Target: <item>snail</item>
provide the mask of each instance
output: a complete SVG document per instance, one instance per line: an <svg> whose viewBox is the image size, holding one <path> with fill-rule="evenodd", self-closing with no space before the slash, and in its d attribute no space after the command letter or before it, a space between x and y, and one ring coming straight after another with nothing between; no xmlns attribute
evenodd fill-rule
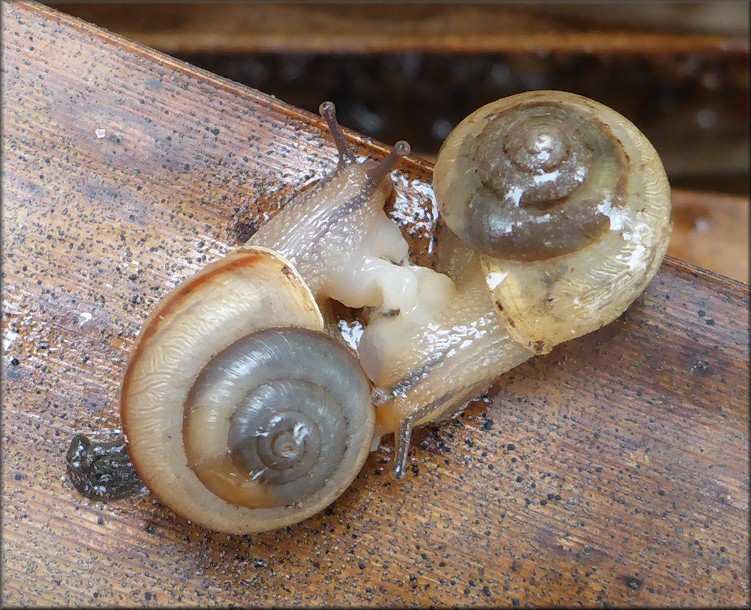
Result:
<svg viewBox="0 0 751 610"><path fill-rule="evenodd" d="M374 419L369 384L353 354L323 331L323 318L310 291L289 262L273 251L256 247L244 247L211 264L172 290L147 319L128 365L121 389L121 415L126 443L133 465L147 487L175 512L213 530L231 532L253 532L287 526L321 510L342 493L358 473L371 447Z"/></svg>
<svg viewBox="0 0 751 610"><path fill-rule="evenodd" d="M445 225L438 230L435 269L410 263L407 241L383 209L391 186L389 173L410 150L401 140L383 160L358 160L336 119L332 102L319 107L339 152L335 170L296 196L242 246L176 287L147 319L127 368L120 397L123 426L130 458L146 486L177 513L211 529L233 533L261 532L301 521L333 502L354 479L368 455L384 435L395 434L394 476L404 476L412 428L455 415L504 372L562 342L595 330L617 318L645 287L660 265L670 233L670 194L664 170L653 148L631 123L613 111L586 98L560 92L535 92L506 98L479 109L460 123L444 142L434 169L434 191ZM334 302L362 311L364 330L357 345L347 346L338 331Z"/></svg>
<svg viewBox="0 0 751 610"><path fill-rule="evenodd" d="M547 353L556 345L591 332L617 319L644 289L658 269L667 248L671 230L671 198L666 174L654 148L632 123L608 107L578 95L556 91L535 91L505 98L482 107L463 120L445 139L435 163L433 185L440 212L447 227L438 237L440 258L437 266L455 281L455 293L437 317L418 327L410 327L393 318L372 319L361 341L380 353L380 364L369 374L376 386L377 419L383 428L398 428L395 474L403 475L411 427L451 416L505 372L533 356Z"/></svg>
<svg viewBox="0 0 751 610"><path fill-rule="evenodd" d="M407 298L416 299L416 290L442 292L441 285L451 281L430 269L407 264L407 242L382 209L391 183L386 178L398 159L409 153L409 145L401 140L384 160L359 162L337 123L333 103L323 103L320 110L331 129L340 157L334 171L294 198L244 245L176 287L147 319L127 368L121 390L121 413L127 448L136 471L150 490L177 513L211 529L235 533L247 533L279 528L304 519L334 501L357 475L375 439L375 410L370 398L370 384L354 353L329 332L334 322L330 308L332 299L351 307L381 307L404 311Z"/></svg>

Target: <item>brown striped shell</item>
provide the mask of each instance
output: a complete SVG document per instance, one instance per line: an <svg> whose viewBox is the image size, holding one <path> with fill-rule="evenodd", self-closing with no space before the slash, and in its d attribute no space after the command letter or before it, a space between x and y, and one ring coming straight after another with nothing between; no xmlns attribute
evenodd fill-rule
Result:
<svg viewBox="0 0 751 610"><path fill-rule="evenodd" d="M671 229L670 188L661 161L651 144L632 123L607 106L574 94L557 91L535 91L504 98L478 109L455 128L442 145L434 170L434 188L443 218L451 230L481 254L488 284L504 324L519 343L539 354L547 352L555 345L598 329L618 317L645 287L656 272L667 248Z"/></svg>
<svg viewBox="0 0 751 610"><path fill-rule="evenodd" d="M235 533L257 532L287 526L320 511L340 495L359 472L372 443L375 416L370 400L370 385L355 357L339 342L322 332L323 320L311 292L291 264L270 249L244 247L211 264L173 290L147 320L126 371L121 394L121 413L129 454L141 478L153 493L179 514L213 530Z"/></svg>

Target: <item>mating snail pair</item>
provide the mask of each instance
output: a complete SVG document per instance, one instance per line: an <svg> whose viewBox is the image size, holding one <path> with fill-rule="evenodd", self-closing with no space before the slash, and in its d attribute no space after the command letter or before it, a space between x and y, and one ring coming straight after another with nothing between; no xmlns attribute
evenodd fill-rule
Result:
<svg viewBox="0 0 751 610"><path fill-rule="evenodd" d="M357 162L338 125L331 102L320 105L340 154L336 170L295 198L241 247L176 287L147 319L128 366L122 388L121 411L128 452L143 482L174 511L213 530L238 533L265 531L302 521L334 501L350 484L383 435L395 434L394 473L404 474L412 427L453 416L502 374L536 354L546 353L558 344L600 328L620 315L645 287L663 260L670 232L670 191L665 174L654 148L632 124L612 110L578 95L542 90L506 98L483 107L465 119L445 140L434 168L434 190L446 227L439 232L436 269L411 264L401 230L382 210L391 185L388 174L410 147L401 141L383 161ZM365 327L355 354L339 336L331 301L364 311Z"/></svg>

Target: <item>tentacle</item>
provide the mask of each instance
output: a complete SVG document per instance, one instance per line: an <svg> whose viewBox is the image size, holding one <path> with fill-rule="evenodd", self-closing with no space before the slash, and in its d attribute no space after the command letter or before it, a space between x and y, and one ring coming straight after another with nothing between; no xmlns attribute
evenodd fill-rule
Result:
<svg viewBox="0 0 751 610"><path fill-rule="evenodd" d="M401 158L410 154L411 150L409 143L403 140L399 140L389 154L377 164L367 169L366 172L372 184L376 185L380 183L390 171L392 171Z"/></svg>
<svg viewBox="0 0 751 610"><path fill-rule="evenodd" d="M401 420L399 429L395 435L395 453L392 473L394 478L397 480L401 479L405 476L412 431L415 422L415 418L411 416Z"/></svg>
<svg viewBox="0 0 751 610"><path fill-rule="evenodd" d="M336 111L334 103L330 101L324 101L319 108L319 112L326 121L338 151L339 155L338 165L342 166L349 163L355 163L356 160L354 152L347 141L341 127L336 118Z"/></svg>

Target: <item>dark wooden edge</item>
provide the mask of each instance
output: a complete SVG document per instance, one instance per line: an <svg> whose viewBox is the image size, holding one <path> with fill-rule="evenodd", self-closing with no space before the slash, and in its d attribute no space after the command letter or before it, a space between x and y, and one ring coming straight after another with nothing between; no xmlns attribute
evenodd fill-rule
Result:
<svg viewBox="0 0 751 610"><path fill-rule="evenodd" d="M664 260L663 264L673 268L678 271L683 273L687 273L711 283L715 283L722 284L724 289L741 294L749 294L751 287L745 283L715 272L671 256L666 256Z"/></svg>
<svg viewBox="0 0 751 610"><path fill-rule="evenodd" d="M243 35L233 31L208 31L202 41L169 27L158 29L143 28L143 17L126 35L168 52L281 53L297 52L356 53L387 53L419 51L429 53L517 53L555 52L588 54L615 53L646 55L658 53L701 53L726 56L748 54L749 42L742 36L720 32L683 30L657 25L625 21L621 24L569 9L560 3L484 2L477 3L415 2L406 5L392 1L378 3L312 2L254 2L253 6L259 10L261 20L273 18L275 9L281 5L280 16L288 25L283 31L253 31ZM117 13L132 5L141 11L154 10L154 16L164 18L164 7L144 2L113 2L114 17L92 2L50 2L55 7L108 27L118 23ZM452 28L453 23L463 20L461 11L470 11L471 18L478 19L472 10L488 9L490 22L516 17L523 21L538 20L540 28L515 30L512 24L503 32L490 28L470 33L464 27ZM388 23L410 24L419 22L418 32L388 30ZM312 29L338 11L335 24L322 31ZM425 24L423 19L432 9L446 13ZM205 3L210 11L222 12L221 3ZM374 3L379 13L377 24L372 24ZM307 18L310 11L314 12L313 19Z"/></svg>

